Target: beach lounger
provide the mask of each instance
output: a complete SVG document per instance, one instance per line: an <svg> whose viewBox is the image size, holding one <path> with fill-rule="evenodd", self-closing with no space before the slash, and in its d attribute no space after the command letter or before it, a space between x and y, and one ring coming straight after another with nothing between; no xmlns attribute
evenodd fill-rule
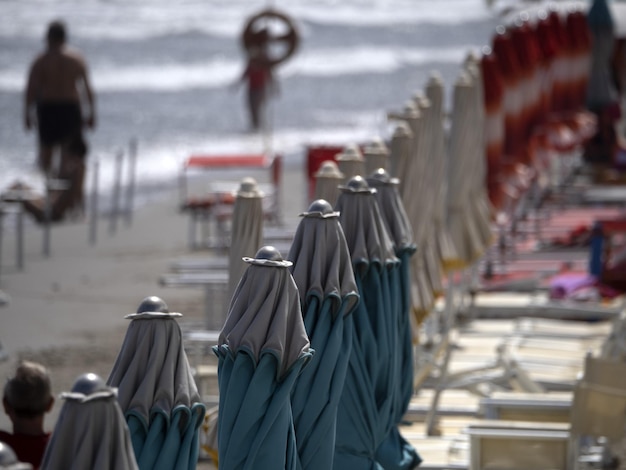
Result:
<svg viewBox="0 0 626 470"><path fill-rule="evenodd" d="M571 470L568 465L569 457L569 423L533 423L494 421L485 421L472 424L466 429L470 440L470 470L486 470L490 469L509 470L547 469L556 470Z"/></svg>
<svg viewBox="0 0 626 470"><path fill-rule="evenodd" d="M205 312L205 328L210 330L221 329L225 321L230 299L226 299L224 293L226 292L228 284L228 271L221 271L186 272L184 273L173 273L161 275L159 279L160 285L166 287L180 287L203 288L205 292L204 308Z"/></svg>
<svg viewBox="0 0 626 470"><path fill-rule="evenodd" d="M613 319L619 316L622 310L622 299L617 299L613 305L603 305L593 302L588 303L560 300L551 300L546 293L535 294L504 292L496 293L481 293L472 297L472 302L469 313L472 318L500 318L535 317L555 319L588 320L600 321Z"/></svg>
<svg viewBox="0 0 626 470"><path fill-rule="evenodd" d="M584 375L577 383L571 395L558 394L532 395L499 394L481 400L481 414L490 420L469 424L467 431L470 437L470 469L497 468L501 469L548 468L575 470L579 468L582 461L611 462L611 446L624 438L626 430L626 363L587 355L585 359ZM589 438L596 439L596 445L590 445ZM591 455L584 455L587 449L592 449Z"/></svg>
<svg viewBox="0 0 626 470"><path fill-rule="evenodd" d="M483 419L492 420L536 422L552 422L569 423L573 397L573 393L560 393L556 392L540 394L535 394L508 392L496 392L492 396L480 399L479 412Z"/></svg>

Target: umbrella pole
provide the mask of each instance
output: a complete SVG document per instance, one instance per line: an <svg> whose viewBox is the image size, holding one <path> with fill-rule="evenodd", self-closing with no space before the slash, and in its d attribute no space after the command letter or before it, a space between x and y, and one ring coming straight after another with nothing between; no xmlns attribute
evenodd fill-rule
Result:
<svg viewBox="0 0 626 470"><path fill-rule="evenodd" d="M451 341L452 333L456 323L456 310L454 307L454 287L453 276L450 276L451 281L446 292L446 300L443 315L443 329L440 342L445 345L445 350L443 362L441 366L439 375L432 400L426 419L426 434L429 436L437 436L442 433L438 428L437 411L441 396L446 387L448 376L449 363L451 358L454 345Z"/></svg>

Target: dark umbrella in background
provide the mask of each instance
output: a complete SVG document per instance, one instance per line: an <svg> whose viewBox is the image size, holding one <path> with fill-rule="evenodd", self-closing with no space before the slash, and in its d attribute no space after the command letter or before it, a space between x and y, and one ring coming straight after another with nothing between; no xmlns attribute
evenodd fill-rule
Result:
<svg viewBox="0 0 626 470"><path fill-rule="evenodd" d="M399 282L391 282L390 287L392 297L399 300L394 309L388 312L389 328L396 328L397 340L395 344L399 372L398 381L393 390L395 396L394 415L394 424L387 438L378 448L376 458L386 470L395 469L407 469L416 467L421 461L415 449L401 436L397 426L401 423L408 408L413 392L413 348L412 333L410 321L411 301L410 293L411 285L410 268L411 258L416 251L411 224L406 213L402 200L397 188L398 180L392 177L381 167L366 180L370 187L376 189L375 196L391 237L395 253L400 261L400 275L394 278Z"/></svg>
<svg viewBox="0 0 626 470"><path fill-rule="evenodd" d="M396 348L398 331L390 326L393 309L398 308L399 299L392 296L392 284L399 281L400 263L394 252L393 245L372 190L362 176L355 176L344 186L335 209L340 213L340 220L350 252L360 298L358 306L350 317L353 322L353 340L347 374L338 412L336 445L334 465L335 469L382 469L376 458L376 452L395 424L395 400L393 390L397 385L399 373Z"/></svg>
<svg viewBox="0 0 626 470"><path fill-rule="evenodd" d="M587 86L586 106L597 116L597 130L596 134L587 146L585 158L589 161L593 161L601 163L613 163L613 153L616 140L615 122L619 119L619 99L612 71L612 58L615 45L615 27L611 11L606 0L594 0L587 14L587 21L592 39L591 59L589 80Z"/></svg>
<svg viewBox="0 0 626 470"><path fill-rule="evenodd" d="M181 313L170 313L166 304L159 297L148 297L141 302L136 313L125 316L131 320L122 346L107 382L109 386L118 387L118 400L123 411L130 430L133 447L140 469L195 469L199 452L199 428L203 421L206 409L199 395L183 345L181 330L176 318L181 317Z"/></svg>
<svg viewBox="0 0 626 470"><path fill-rule="evenodd" d="M214 351L218 357L219 400L218 441L219 467L226 469L297 469L297 453L290 396L296 380L313 353L304 326L298 290L289 269L292 263L284 260L275 247L263 246L256 254L255 258L243 258L249 264L232 298L227 319Z"/></svg>
<svg viewBox="0 0 626 470"><path fill-rule="evenodd" d="M299 468L308 470L331 469L333 465L337 409L344 384L352 342L352 322L346 319L352 313L359 299L349 251L338 216L328 201L316 200L311 205L298 226L288 258L293 261L292 274L301 295L302 309L305 327L313 348L316 353L297 381L292 394L292 405L299 462Z"/></svg>
<svg viewBox="0 0 626 470"><path fill-rule="evenodd" d="M95 374L90 373L80 376L75 382L71 391L61 394L61 398L65 400L49 442L40 468L44 470L81 470L85 469L96 470L131 470L138 469L127 425L116 397L117 390L107 386L101 378Z"/></svg>

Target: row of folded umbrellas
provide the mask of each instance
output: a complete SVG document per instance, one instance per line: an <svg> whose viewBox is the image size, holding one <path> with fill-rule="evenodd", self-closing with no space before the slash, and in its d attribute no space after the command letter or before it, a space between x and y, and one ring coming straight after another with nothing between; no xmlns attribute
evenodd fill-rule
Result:
<svg viewBox="0 0 626 470"><path fill-rule="evenodd" d="M453 87L450 126L447 130L443 111L444 85L435 73L424 88L388 117L395 127L387 145L377 138L365 147L348 145L334 162L327 162L317 175L315 200L303 214L286 258L271 246L261 247L263 216L261 197L249 180L237 196L233 212L228 287L231 300L227 317L214 351L218 358L219 410L217 421L218 466L225 469L317 469L336 468L365 469L408 469L420 465L419 453L402 437L399 428L413 392L413 341L416 329L430 311L448 273L471 266L491 244L491 210L485 186L484 109L483 88L479 59L470 53ZM120 352L107 382L90 374L80 378L66 399L41 468L130 468L151 469L196 468L199 448L199 430L206 413L185 352L178 317L159 298L147 298L133 315Z"/></svg>
<svg viewBox="0 0 626 470"><path fill-rule="evenodd" d="M220 397L217 427L219 468L252 468L332 468L403 469L416 467L421 461L417 451L402 437L398 429L412 396L413 372L412 311L429 309L439 271L429 274L424 267L440 265L438 237L446 233L447 221L457 221L458 247L464 258L447 258L448 264L471 263L488 244L488 215L479 182L481 176L480 147L475 125L480 106L479 77L476 66L470 61L454 87L455 118L450 131L450 155L458 156L459 177L445 176L445 140L442 115L443 83L434 76L428 83L427 94L414 97L394 119L399 119L389 150L377 139L370 148L379 156L376 170L365 179L364 156L352 145L345 149L344 179L332 189L339 192L316 199L302 216L286 259L270 245L260 248L262 229L262 199L253 187L243 185L234 205L230 258L231 300L227 318L214 351L217 356ZM195 468L198 457L199 430L206 413L188 362L177 317L159 298L147 298L133 315L120 352L107 382L91 375L81 377L66 398L41 468ZM482 220L484 236L473 241L462 221L469 221L469 230ZM402 181L391 177L390 170L406 176ZM453 208L456 216L446 219L446 209ZM446 196L445 181L452 183Z"/></svg>
<svg viewBox="0 0 626 470"><path fill-rule="evenodd" d="M445 269L456 269L471 265L490 244L490 215L484 184L480 74L475 56L470 55L454 87L452 127L446 137L443 112L444 84L436 74L429 79L425 91L411 98L400 112L390 113L390 121L396 125L388 147L379 138L363 148L351 144L318 172L314 200L298 226L286 261L270 247L261 248L255 259L245 258L262 243L262 196L244 181L235 201L232 218L229 279L232 296L228 316L217 345L220 398L217 425L218 460L220 468L311 468L414 469L421 461L418 452L402 436L399 429L413 392L413 334L422 317L432 309Z"/></svg>

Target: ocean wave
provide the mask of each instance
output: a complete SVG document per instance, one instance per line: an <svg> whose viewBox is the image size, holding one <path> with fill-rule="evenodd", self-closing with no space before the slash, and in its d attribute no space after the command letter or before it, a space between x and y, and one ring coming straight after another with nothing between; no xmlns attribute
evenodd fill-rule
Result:
<svg viewBox="0 0 626 470"><path fill-rule="evenodd" d="M0 37L42 38L47 22L55 18L63 18L71 28L72 35L89 39L137 40L196 31L209 35L221 37L239 37L246 18L260 10L258 2L251 0L224 2L220 0L181 0L174 2L163 0L146 0L131 2L116 0L2 0L3 14L0 18ZM297 22L330 25L370 26L416 25L427 23L449 25L484 20L494 14L487 8L484 0L447 0L443 2L435 2L428 0L353 0L340 2L333 0L293 0L284 10Z"/></svg>
<svg viewBox="0 0 626 470"><path fill-rule="evenodd" d="M231 59L220 57L205 62L183 63L117 64L109 62L95 63L92 67L91 74L93 86L100 92L153 91L178 91L198 88L207 89L224 87L235 82L241 73L243 65L240 57ZM303 51L278 71L280 77L327 77L367 73L390 73L401 68L431 63L459 63L473 46L442 48L403 48L363 46L354 48L332 48ZM17 69L0 70L0 91L19 92L23 90L26 71L21 68Z"/></svg>

